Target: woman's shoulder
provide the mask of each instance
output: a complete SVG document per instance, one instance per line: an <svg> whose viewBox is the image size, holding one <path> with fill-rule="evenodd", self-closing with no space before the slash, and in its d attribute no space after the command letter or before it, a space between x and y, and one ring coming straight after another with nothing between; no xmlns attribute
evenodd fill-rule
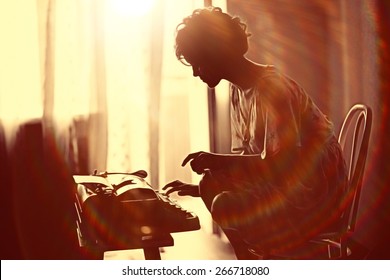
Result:
<svg viewBox="0 0 390 280"><path fill-rule="evenodd" d="M264 78L272 76L279 75L280 73L277 67L271 64L264 64L266 65L262 65L261 64L262 70L260 73L260 78Z"/></svg>
<svg viewBox="0 0 390 280"><path fill-rule="evenodd" d="M262 95L267 94L267 93L272 95L272 93L278 94L282 91L286 91L285 90L287 87L286 79L285 77L275 66L271 65L264 65L263 70L258 77L255 88L258 92L262 93Z"/></svg>
<svg viewBox="0 0 390 280"><path fill-rule="evenodd" d="M262 70L258 76L256 83L256 86L258 87L265 88L263 87L282 85L283 83L283 79L284 75L273 65L264 65Z"/></svg>

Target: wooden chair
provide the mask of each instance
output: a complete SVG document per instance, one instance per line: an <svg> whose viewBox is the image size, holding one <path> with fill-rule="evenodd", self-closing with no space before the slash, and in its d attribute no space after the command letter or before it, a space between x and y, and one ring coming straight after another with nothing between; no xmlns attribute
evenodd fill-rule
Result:
<svg viewBox="0 0 390 280"><path fill-rule="evenodd" d="M348 246L350 238L355 229L358 212L359 203L362 186L366 161L368 152L369 140L371 132L372 118L372 112L370 107L362 104L355 104L349 111L343 123L340 131L338 140L342 148L348 169L348 187L343 202L346 208L343 214L338 228L333 231L325 232L320 234L310 241L328 246L328 257L331 259L343 259L348 257L352 252Z"/></svg>
<svg viewBox="0 0 390 280"><path fill-rule="evenodd" d="M309 240L308 245L323 245L327 246L327 257L330 259L345 259L353 253L348 245L350 244L350 238L355 229L362 186L371 130L372 120L372 112L369 106L361 104L357 104L352 106L345 118L340 131L338 139L342 149L348 170L348 184L346 193L342 200L342 204L345 209L337 226L328 231L320 233L316 237ZM288 254L278 255L268 252L264 252L251 248L250 251L263 259L285 259L296 258L296 254L292 258Z"/></svg>

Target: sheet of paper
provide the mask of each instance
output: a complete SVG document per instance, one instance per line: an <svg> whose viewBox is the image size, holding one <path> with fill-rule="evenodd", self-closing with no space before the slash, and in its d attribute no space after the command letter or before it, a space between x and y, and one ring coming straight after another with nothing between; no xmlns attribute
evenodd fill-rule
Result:
<svg viewBox="0 0 390 280"><path fill-rule="evenodd" d="M79 184L88 183L97 183L105 185L109 187L110 185L110 184L107 180L107 179L100 176L86 175L74 175L73 178L75 182Z"/></svg>

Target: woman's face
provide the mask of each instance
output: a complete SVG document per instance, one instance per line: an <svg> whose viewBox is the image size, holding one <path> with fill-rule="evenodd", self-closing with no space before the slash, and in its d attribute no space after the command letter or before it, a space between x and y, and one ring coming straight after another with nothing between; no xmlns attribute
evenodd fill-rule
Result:
<svg viewBox="0 0 390 280"><path fill-rule="evenodd" d="M222 78L223 78L223 74L222 63L218 62L215 58L199 58L189 57L185 59L191 66L193 70L193 76L198 77L211 88L213 88L218 85Z"/></svg>

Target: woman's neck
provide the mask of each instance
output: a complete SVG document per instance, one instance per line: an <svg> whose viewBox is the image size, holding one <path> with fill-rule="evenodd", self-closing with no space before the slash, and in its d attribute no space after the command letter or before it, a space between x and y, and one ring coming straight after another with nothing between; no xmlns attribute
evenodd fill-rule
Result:
<svg viewBox="0 0 390 280"><path fill-rule="evenodd" d="M227 80L243 89L247 89L255 85L258 78L263 72L266 66L264 65L255 63L244 57L236 61L233 61L228 69L226 78Z"/></svg>

